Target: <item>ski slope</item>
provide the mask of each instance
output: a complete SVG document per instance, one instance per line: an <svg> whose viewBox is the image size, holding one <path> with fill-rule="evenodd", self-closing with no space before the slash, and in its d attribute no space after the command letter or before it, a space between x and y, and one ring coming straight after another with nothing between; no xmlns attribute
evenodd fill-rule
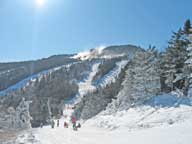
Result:
<svg viewBox="0 0 192 144"><path fill-rule="evenodd" d="M117 116L113 116L113 121L110 117L106 117L111 123L112 125L119 124L120 127L114 129L110 129L103 126L98 127L94 122L100 123L97 119L92 119L82 124L82 128L77 131L72 131L72 125L69 126L69 128L64 128L62 123L64 122L63 117L60 121L61 125L53 129L49 126L43 127L44 128L33 129L20 135L16 141L16 144L22 144L20 143L29 144L33 143L34 144L107 144L105 143L114 144L126 144L130 143L135 144L181 144L191 144L192 138L192 107L188 106L182 106L175 108L162 108L158 110L149 107L145 108L135 109L131 109L128 111L123 112Z"/></svg>
<svg viewBox="0 0 192 144"><path fill-rule="evenodd" d="M111 83L116 81L117 78L121 72L123 68L127 65L128 61L127 60L123 60L121 61L116 63L116 66L109 72L100 79L95 85L96 87L100 87L104 88L105 87L109 84L111 84Z"/></svg>
<svg viewBox="0 0 192 144"><path fill-rule="evenodd" d="M87 78L82 81L81 80L78 84L79 89L77 95L66 103L73 105L79 102L83 96L87 94L89 92L93 92L97 89L96 88L92 83L94 76L97 74L100 63L101 62L96 62L98 63L94 63L92 66L91 70L88 75Z"/></svg>
<svg viewBox="0 0 192 144"><path fill-rule="evenodd" d="M80 96L84 96L85 94L89 92L92 92L97 89L96 88L93 84L92 86L92 83L93 77L97 74L99 65L101 64L99 63L95 63L94 65L93 63L92 69L88 77L85 81L78 83L79 89L79 94Z"/></svg>

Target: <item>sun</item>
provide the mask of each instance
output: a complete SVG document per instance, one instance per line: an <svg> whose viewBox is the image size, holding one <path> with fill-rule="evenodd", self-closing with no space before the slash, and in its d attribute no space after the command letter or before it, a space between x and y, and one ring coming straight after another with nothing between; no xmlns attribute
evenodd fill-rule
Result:
<svg viewBox="0 0 192 144"><path fill-rule="evenodd" d="M35 0L36 2L37 7L41 7L44 6L45 2L45 0Z"/></svg>

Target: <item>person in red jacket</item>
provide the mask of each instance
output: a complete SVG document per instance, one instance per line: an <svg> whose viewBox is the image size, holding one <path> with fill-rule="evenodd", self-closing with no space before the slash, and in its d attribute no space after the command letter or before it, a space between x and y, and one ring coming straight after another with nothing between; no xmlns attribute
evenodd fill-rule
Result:
<svg viewBox="0 0 192 144"><path fill-rule="evenodd" d="M76 125L76 118L77 117L73 116L71 118L72 125L73 124L75 123Z"/></svg>
<svg viewBox="0 0 192 144"><path fill-rule="evenodd" d="M66 122L64 122L64 128L68 128L68 123Z"/></svg>
<svg viewBox="0 0 192 144"><path fill-rule="evenodd" d="M71 121L73 125L73 130L77 130L76 121L77 121L75 116L72 116L71 119Z"/></svg>

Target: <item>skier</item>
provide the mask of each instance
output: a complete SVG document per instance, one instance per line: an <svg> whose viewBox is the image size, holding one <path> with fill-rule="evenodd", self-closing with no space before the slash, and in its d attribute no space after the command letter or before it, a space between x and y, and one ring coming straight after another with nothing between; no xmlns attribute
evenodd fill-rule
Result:
<svg viewBox="0 0 192 144"><path fill-rule="evenodd" d="M76 121L76 117L74 116L72 116L71 119L73 126L73 130L77 130Z"/></svg>
<svg viewBox="0 0 192 144"><path fill-rule="evenodd" d="M64 122L64 128L68 128L68 123L66 122Z"/></svg>
<svg viewBox="0 0 192 144"><path fill-rule="evenodd" d="M81 124L79 123L78 122L77 128L81 128Z"/></svg>
<svg viewBox="0 0 192 144"><path fill-rule="evenodd" d="M71 118L72 125L73 124L75 123L76 125L76 118L77 117L73 116Z"/></svg>
<svg viewBox="0 0 192 144"><path fill-rule="evenodd" d="M77 123L73 123L73 130L76 131L78 130L76 124Z"/></svg>
<svg viewBox="0 0 192 144"><path fill-rule="evenodd" d="M57 121L57 127L59 127L59 118Z"/></svg>
<svg viewBox="0 0 192 144"><path fill-rule="evenodd" d="M51 122L51 128L53 129L55 125L55 123L53 119Z"/></svg>

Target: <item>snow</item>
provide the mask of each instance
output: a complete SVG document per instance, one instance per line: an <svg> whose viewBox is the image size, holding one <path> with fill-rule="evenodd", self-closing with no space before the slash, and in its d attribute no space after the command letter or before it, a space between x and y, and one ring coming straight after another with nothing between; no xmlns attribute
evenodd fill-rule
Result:
<svg viewBox="0 0 192 144"><path fill-rule="evenodd" d="M95 86L93 85L92 84L93 77L97 74L99 65L101 64L99 63L95 63L94 65L93 63L92 69L88 77L85 81L81 82L78 84L79 88L79 92L80 96L84 96L85 94L89 92L94 92L92 91L96 90Z"/></svg>
<svg viewBox="0 0 192 144"><path fill-rule="evenodd" d="M176 74L176 78L173 80L173 84L174 83L185 78L185 77L182 73L180 74ZM187 61L186 62L187 64Z"/></svg>
<svg viewBox="0 0 192 144"><path fill-rule="evenodd" d="M85 60L98 57L102 52L104 48L105 50L105 46L100 46L96 48L88 51L78 53L78 54L72 57L72 58L77 59Z"/></svg>
<svg viewBox="0 0 192 144"><path fill-rule="evenodd" d="M152 144L191 144L192 136L192 113L191 98L181 98L180 95L182 94L177 91L169 94L164 94L157 96L155 96L150 99L143 105L126 110L117 112L109 115L105 110L93 118L86 121L81 121L82 128L79 128L78 131L73 131L72 126L70 122L70 118L73 113L73 104L66 104L63 112L63 116L60 120L60 126L53 129L49 126L44 126L43 128L31 129L20 134L16 140L15 144L58 144L104 144L108 143L113 144L125 144L130 143L139 144L143 143ZM94 74L94 71L92 71L89 76L86 83L90 86L90 81ZM64 128L63 125L65 121L69 123L69 128ZM93 66L92 70L96 70L99 64L98 63ZM86 87L82 87L83 89Z"/></svg>
<svg viewBox="0 0 192 144"><path fill-rule="evenodd" d="M110 71L110 72L105 75L95 84L97 88L98 87L105 87L108 85L106 84L111 84L113 81L114 83L121 72L122 69L127 65L128 61L127 60L123 60L121 61L116 63L116 67Z"/></svg>
<svg viewBox="0 0 192 144"><path fill-rule="evenodd" d="M128 129L137 129L143 127L153 127L159 125L170 123L170 121L174 123L178 121L181 121L186 119L190 117L192 118L192 99L184 97L180 97L181 93L180 94L178 91L167 94L164 94L156 96L153 97L146 101L143 105L125 110L119 111L121 110L115 111L111 114L110 111L112 110L107 108L107 109L85 123L88 125L100 127L102 128L113 129L124 127Z"/></svg>
<svg viewBox="0 0 192 144"><path fill-rule="evenodd" d="M118 111L118 112L111 115L107 115L101 114L92 119L87 121L85 125L101 127L102 128L114 130L113 129L125 128L128 130L137 130L156 127L169 125L170 123L173 124L179 122L181 122L186 119L191 118L192 118L191 113L192 115L192 107L184 105L179 106L181 107L160 108L158 108L147 106L146 106L135 108L130 108L129 110L125 111Z"/></svg>
<svg viewBox="0 0 192 144"><path fill-rule="evenodd" d="M108 55L104 55L100 57L102 58L109 59L121 57L126 56L126 54L112 54ZM130 56L131 58L131 55Z"/></svg>
<svg viewBox="0 0 192 144"><path fill-rule="evenodd" d="M92 83L92 81L95 75L97 74L100 63L101 62L96 62L98 63L94 63L92 66L92 68L88 75L88 77L82 81L81 80L78 84L79 89L77 95L69 101L67 102L69 103L74 105L74 104L79 102L83 96L87 94L89 92L93 92L97 89L96 88Z"/></svg>
<svg viewBox="0 0 192 144"><path fill-rule="evenodd" d="M117 63L116 62L116 67L107 74L99 81L98 85L93 85L92 81L98 70L100 63L94 63L90 72L88 76L85 80L78 83L79 87L79 92L77 96L72 103L65 104L63 112L63 116L60 120L60 126L53 129L49 126L44 126L43 128L31 129L20 134L16 140L15 144L80 144L126 144L130 143L137 144L145 143L150 144L191 144L192 138L192 104L190 98L181 98L182 93L178 91L168 94L164 94L152 97L144 103L144 105L128 109L129 110L119 111L109 114L105 110L93 118L86 121L81 121L82 127L77 131L73 131L72 126L70 122L70 118L73 113L73 105L83 97L87 93L91 91L92 93L96 88L98 86L105 86L110 83L115 81L119 75L121 71L126 65L129 61L122 61ZM69 123L69 128L64 128L63 124L65 121ZM53 70L57 70L61 68L56 68Z"/></svg>
<svg viewBox="0 0 192 144"><path fill-rule="evenodd" d="M189 59L184 63L188 64L192 64L192 59L191 58Z"/></svg>
<svg viewBox="0 0 192 144"><path fill-rule="evenodd" d="M81 52L71 58L83 60L86 60L95 58L99 58L110 59L120 57L126 56L126 55L125 53L121 54L104 54L103 51L106 47L107 46L101 46L97 47L88 51ZM131 55L130 56L131 58Z"/></svg>
<svg viewBox="0 0 192 144"><path fill-rule="evenodd" d="M187 48L187 51L191 51L192 50L192 46L191 46Z"/></svg>
<svg viewBox="0 0 192 144"><path fill-rule="evenodd" d="M177 107L154 109L156 108L149 107L143 106L145 107L135 108L130 109L127 111L123 111L111 116L104 116L99 119L91 119L83 124L81 128L76 131L72 131L72 125L70 124L69 128L64 128L63 125L64 119L60 119L60 126L53 129L49 126L44 126L46 127L31 130L20 135L17 140L16 144L24 143L27 144L31 144L30 140L35 144L104 144L108 143L113 144L125 144L130 143L139 144L143 143L152 144L187 144L191 144L192 132L192 127L191 123L192 119L192 107L188 106L183 106ZM102 127L100 128L95 124L100 124L101 119L104 122ZM112 127L105 127L110 125L111 123Z"/></svg>

